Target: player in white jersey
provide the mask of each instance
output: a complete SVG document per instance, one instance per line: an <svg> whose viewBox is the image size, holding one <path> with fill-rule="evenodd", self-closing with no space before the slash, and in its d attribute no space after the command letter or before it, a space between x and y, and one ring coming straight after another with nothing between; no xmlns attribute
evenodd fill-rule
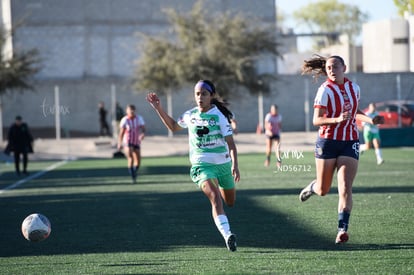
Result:
<svg viewBox="0 0 414 275"><path fill-rule="evenodd" d="M200 80L195 86L194 91L194 95L197 106L187 111L176 121L165 112L161 105L160 100L154 92L147 95L147 100L155 110L167 128L172 131L176 131L187 128L189 137L189 153L190 161L192 165L190 173L193 182L197 184L210 201L212 209L212 215L216 225L225 240L227 248L231 251L236 251L236 237L230 230L229 222L224 210L223 201L230 207L234 205L236 196L235 187L235 182L240 181L240 174L238 166L237 150L233 138L231 124L230 126L231 113L225 106L223 102L218 101L216 97L216 92L213 82L206 80Z"/></svg>
<svg viewBox="0 0 414 275"><path fill-rule="evenodd" d="M126 108L126 116L123 117L120 122L120 131L118 139L118 147L119 151L123 146L126 157L127 157L128 169L134 184L136 180L141 161L141 142L144 138L145 134L145 123L143 118L139 115L135 114L136 109L134 105L128 105Z"/></svg>
<svg viewBox="0 0 414 275"><path fill-rule="evenodd" d="M371 143L373 144L377 161L377 164L380 165L384 162L381 151L380 144L381 139L380 138L379 129L377 125L375 125L367 123L363 123L363 134L365 143L364 146L361 146L361 154L365 151L370 149L371 147ZM379 115L379 114L376 110L376 108L375 103L370 103L366 115L372 118Z"/></svg>

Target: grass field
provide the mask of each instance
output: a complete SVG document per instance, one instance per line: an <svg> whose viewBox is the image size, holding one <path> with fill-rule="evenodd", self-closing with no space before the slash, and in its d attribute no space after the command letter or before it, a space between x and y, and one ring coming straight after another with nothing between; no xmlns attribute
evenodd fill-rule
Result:
<svg viewBox="0 0 414 275"><path fill-rule="evenodd" d="M72 161L0 195L0 274L414 274L414 148L383 149L385 164L377 167L373 151L365 153L361 158L358 175L354 185L354 208L351 218L349 243L339 246L334 244L337 222L336 180L329 195L323 198L313 197L305 203L299 203L298 192L315 176L314 160L311 153L287 153L282 172L263 167L263 154L239 155L242 179L238 186L236 207L226 209L232 229L238 236L238 251L234 253L228 251L212 220L209 202L190 180L188 157L144 158L138 185L132 185L127 174L125 160L86 160ZM48 239L39 243L30 243L23 238L19 227L26 216L35 212L44 213L52 222L52 233ZM0 190L19 180L14 174L12 165L1 164ZM32 175L50 166L53 162L32 162L30 166Z"/></svg>

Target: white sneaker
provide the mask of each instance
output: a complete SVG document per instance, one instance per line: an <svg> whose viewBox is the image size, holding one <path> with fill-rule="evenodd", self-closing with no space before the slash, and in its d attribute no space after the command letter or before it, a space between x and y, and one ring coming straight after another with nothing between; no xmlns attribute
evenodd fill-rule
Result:
<svg viewBox="0 0 414 275"><path fill-rule="evenodd" d="M314 193L311 188L312 186L316 181L317 180L314 180L300 192L299 199L302 202L304 202L310 198Z"/></svg>
<svg viewBox="0 0 414 275"><path fill-rule="evenodd" d="M384 160L383 159L379 159L377 162L377 165L380 165L384 163Z"/></svg>
<svg viewBox="0 0 414 275"><path fill-rule="evenodd" d="M228 250L233 252L237 250L236 237L234 234L230 234L227 238L226 241L226 245L228 249Z"/></svg>

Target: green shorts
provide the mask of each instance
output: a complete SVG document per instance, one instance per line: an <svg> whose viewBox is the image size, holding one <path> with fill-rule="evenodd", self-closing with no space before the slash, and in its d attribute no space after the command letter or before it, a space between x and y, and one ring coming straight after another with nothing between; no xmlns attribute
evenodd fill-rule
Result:
<svg viewBox="0 0 414 275"><path fill-rule="evenodd" d="M364 141L365 143L369 143L373 141L375 139L379 140L380 142L380 137L379 132L375 133L373 133L370 131L364 131L363 135L364 137Z"/></svg>
<svg viewBox="0 0 414 275"><path fill-rule="evenodd" d="M220 188L225 190L229 189L233 189L235 186L234 179L231 172L232 162L221 164L206 164L194 165L191 167L190 174L192 181L200 187L202 183L209 179L217 179Z"/></svg>

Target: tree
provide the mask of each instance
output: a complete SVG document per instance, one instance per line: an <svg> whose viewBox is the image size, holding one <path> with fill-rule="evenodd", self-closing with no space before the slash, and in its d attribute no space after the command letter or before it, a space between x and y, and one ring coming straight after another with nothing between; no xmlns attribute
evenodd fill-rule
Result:
<svg viewBox="0 0 414 275"><path fill-rule="evenodd" d="M0 62L0 141L3 141L3 127L2 114L3 110L2 103L2 95L14 90L22 91L26 89L34 89L30 83L30 79L40 70L40 61L37 50L34 49L26 51L15 51L13 54L9 53L5 53L4 49L7 41L10 37L11 33L0 27L0 47L1 51Z"/></svg>
<svg viewBox="0 0 414 275"><path fill-rule="evenodd" d="M410 13L413 13L414 5L414 0L394 0L394 3L398 10L399 15L403 16L406 11Z"/></svg>
<svg viewBox="0 0 414 275"><path fill-rule="evenodd" d="M347 34L351 42L354 42L356 37L360 34L362 28L362 24L367 21L368 15L364 13L356 6L342 3L337 0L320 0L317 2L311 3L294 12L294 16L299 22L299 23L307 25L313 33L342 33ZM333 36L327 36L328 44L331 45L336 42L337 38L334 34Z"/></svg>
<svg viewBox="0 0 414 275"><path fill-rule="evenodd" d="M40 60L36 49L32 49L27 51L15 51L12 56L8 57L4 54L1 55L0 64L0 95L4 94L9 91L15 90L34 89L30 83L31 78L40 70ZM2 50L4 46L9 34L3 29L0 28L0 46Z"/></svg>
<svg viewBox="0 0 414 275"><path fill-rule="evenodd" d="M265 54L267 59L278 55L277 46L274 35L274 29L239 15L221 14L214 14L214 18L207 16L201 2L197 2L188 14L182 15L171 9L165 12L172 26L173 34L166 37L156 37L144 36L144 41L134 78L134 85L137 90L156 89L170 89L184 86L189 83L193 84L200 79L210 79L215 82L222 97L227 98L234 94L240 86L244 87L252 93L258 93L260 88L264 92L269 91L269 85L264 85L263 81L274 76L261 74L257 69L257 61Z"/></svg>

